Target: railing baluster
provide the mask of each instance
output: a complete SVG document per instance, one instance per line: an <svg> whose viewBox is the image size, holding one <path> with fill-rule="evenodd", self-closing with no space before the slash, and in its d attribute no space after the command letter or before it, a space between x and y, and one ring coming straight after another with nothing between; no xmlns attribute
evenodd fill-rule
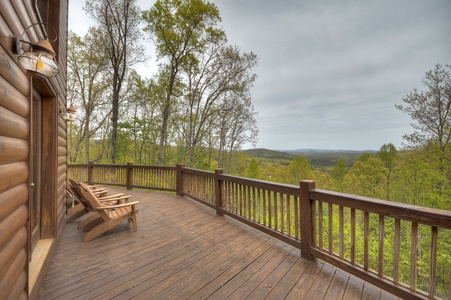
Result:
<svg viewBox="0 0 451 300"><path fill-rule="evenodd" d="M355 258L356 254L356 215L355 210L353 207L351 210L351 262L355 267L356 262Z"/></svg>
<svg viewBox="0 0 451 300"><path fill-rule="evenodd" d="M330 255L333 255L333 210L332 203L328 203L328 250Z"/></svg>
<svg viewBox="0 0 451 300"><path fill-rule="evenodd" d="M411 235L410 259L410 290L414 292L416 291L417 269L417 257L418 235L418 223L412 222Z"/></svg>
<svg viewBox="0 0 451 300"><path fill-rule="evenodd" d="M279 193L280 215L280 232L284 233L285 227L284 209L285 207L285 198L283 193Z"/></svg>
<svg viewBox="0 0 451 300"><path fill-rule="evenodd" d="M429 298L433 299L435 297L436 289L436 278L437 256L437 242L438 228L434 226L431 229L431 252L430 271L430 275L429 294Z"/></svg>
<svg viewBox="0 0 451 300"><path fill-rule="evenodd" d="M311 219L312 221L312 231L311 231L313 235L312 240L312 246L313 248L317 248L318 246L318 241L317 222L316 224L317 216L317 206L318 201L312 201L312 207L311 211L312 215ZM303 238L301 233L301 239ZM304 216L307 217L309 216Z"/></svg>
<svg viewBox="0 0 451 300"><path fill-rule="evenodd" d="M288 236L291 236L291 215L292 217L291 210L291 198L290 196L285 194L286 196L286 204L287 210L286 208L287 214L286 212L287 226L287 232Z"/></svg>
<svg viewBox="0 0 451 300"><path fill-rule="evenodd" d="M319 244L318 244L320 249L323 250L323 211L322 202L320 201L318 201L318 240Z"/></svg>
<svg viewBox="0 0 451 300"><path fill-rule="evenodd" d="M267 199L267 195L268 191L267 190L263 190L263 223L265 226L268 225L267 222L267 207L266 203Z"/></svg>
<svg viewBox="0 0 451 300"><path fill-rule="evenodd" d="M340 247L339 251L339 255L340 259L344 260L344 210L343 206L340 205L339 208L339 247Z"/></svg>
<svg viewBox="0 0 451 300"><path fill-rule="evenodd" d="M385 228L384 217L383 215L379 215L379 244L378 263L378 276L383 279L384 271L384 240Z"/></svg>
<svg viewBox="0 0 451 300"><path fill-rule="evenodd" d="M274 220L274 228L277 232L278 230L278 194L280 193L274 192L274 214L273 212Z"/></svg>
<svg viewBox="0 0 451 300"><path fill-rule="evenodd" d="M251 196L252 192L251 191L251 187L246 187L247 193L247 215L248 219L252 219L252 201Z"/></svg>
<svg viewBox="0 0 451 300"><path fill-rule="evenodd" d="M369 270L369 212L365 211L364 214L364 270L367 271Z"/></svg>
<svg viewBox="0 0 451 300"><path fill-rule="evenodd" d="M400 228L400 219L395 218L395 222L394 249L394 263L393 280L396 285L400 284L399 283L399 273L400 253L400 233L401 235Z"/></svg>
<svg viewBox="0 0 451 300"><path fill-rule="evenodd" d="M267 206L268 214L268 226L269 228L273 228L273 217L272 219L273 211L273 205L272 198L274 192L268 191L268 208Z"/></svg>
<svg viewBox="0 0 451 300"><path fill-rule="evenodd" d="M257 212L256 197L256 191L254 187L251 187L252 193L251 192L252 197L253 209L252 207L253 211L253 220L254 222L258 222L257 216Z"/></svg>
<svg viewBox="0 0 451 300"><path fill-rule="evenodd" d="M299 210L299 197L295 196L294 199L294 215L295 221L294 219L295 225L295 237L296 239L300 239L299 229L300 227Z"/></svg>
<svg viewBox="0 0 451 300"><path fill-rule="evenodd" d="M243 189L243 185L239 184L238 185L239 196L238 199L240 207L240 215L243 216L245 207L244 208Z"/></svg>

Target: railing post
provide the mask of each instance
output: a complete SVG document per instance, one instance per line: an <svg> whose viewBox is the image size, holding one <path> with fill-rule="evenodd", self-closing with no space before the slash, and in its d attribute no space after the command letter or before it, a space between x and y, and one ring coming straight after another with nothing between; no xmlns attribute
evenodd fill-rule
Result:
<svg viewBox="0 0 451 300"><path fill-rule="evenodd" d="M214 182L215 188L215 196L216 214L222 216L223 215L221 211L222 205L222 190L223 188L222 181L219 180L219 176L217 175L223 174L223 169L215 169L215 177L214 175L215 184Z"/></svg>
<svg viewBox="0 0 451 300"><path fill-rule="evenodd" d="M128 164L127 162L126 173L126 186L127 190L132 190L133 184L133 163L129 162Z"/></svg>
<svg viewBox="0 0 451 300"><path fill-rule="evenodd" d="M186 166L183 164L177 164L176 169L176 195L182 196L183 192L183 175L182 168Z"/></svg>
<svg viewBox="0 0 451 300"><path fill-rule="evenodd" d="M88 175L87 182L88 184L92 184L93 180L93 173L94 163L92 162L88 162Z"/></svg>
<svg viewBox="0 0 451 300"><path fill-rule="evenodd" d="M315 181L309 180L301 180L300 183L300 212L301 220L300 224L301 238L301 256L308 260L313 260L314 256L311 254L311 250L314 233L313 232L313 225L315 221L313 218L313 202L310 198L310 191L315 189Z"/></svg>

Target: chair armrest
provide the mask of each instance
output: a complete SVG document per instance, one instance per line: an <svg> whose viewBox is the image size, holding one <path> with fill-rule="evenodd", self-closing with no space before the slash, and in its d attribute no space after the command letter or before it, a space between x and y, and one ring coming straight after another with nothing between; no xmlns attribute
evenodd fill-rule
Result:
<svg viewBox="0 0 451 300"><path fill-rule="evenodd" d="M109 200L122 197L132 197L130 196L122 196L125 195L121 193L121 194L112 195L110 196L98 197L99 202L100 201L105 200Z"/></svg>
<svg viewBox="0 0 451 300"><path fill-rule="evenodd" d="M139 201L133 201L135 202L131 202L122 204L113 205L109 206L96 207L97 211L99 209L104 209L102 210L109 209L118 208L130 206L133 206L139 203Z"/></svg>
<svg viewBox="0 0 451 300"><path fill-rule="evenodd" d="M110 190L104 189L100 190L91 190L92 193L96 195L101 194L105 194Z"/></svg>
<svg viewBox="0 0 451 300"><path fill-rule="evenodd" d="M113 201L122 202L122 200L125 200L125 203L128 203L128 199L131 198L131 195L127 195L125 196L114 198L102 199L98 199L100 203L107 202L111 202Z"/></svg>

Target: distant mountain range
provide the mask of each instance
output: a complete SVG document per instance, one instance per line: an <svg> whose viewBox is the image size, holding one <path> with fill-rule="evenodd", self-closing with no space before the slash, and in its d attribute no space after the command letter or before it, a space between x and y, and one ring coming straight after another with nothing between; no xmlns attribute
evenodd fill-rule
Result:
<svg viewBox="0 0 451 300"><path fill-rule="evenodd" d="M295 149L293 150L275 150L278 151L293 154L312 153L361 153L359 154L368 153L375 153L378 151L372 150L346 150L340 149L336 150L332 149Z"/></svg>
<svg viewBox="0 0 451 300"><path fill-rule="evenodd" d="M368 150L363 151L357 150L337 150L315 149L306 149L284 150L273 150L261 148L255 148L253 149L242 150L250 156L254 158L275 161L280 164L287 164L293 160L296 156L302 155L307 158L312 166L318 168L318 167L323 168L333 167L337 163L339 159L343 159L348 166L351 167L356 159L361 155L365 153L375 154L378 151Z"/></svg>

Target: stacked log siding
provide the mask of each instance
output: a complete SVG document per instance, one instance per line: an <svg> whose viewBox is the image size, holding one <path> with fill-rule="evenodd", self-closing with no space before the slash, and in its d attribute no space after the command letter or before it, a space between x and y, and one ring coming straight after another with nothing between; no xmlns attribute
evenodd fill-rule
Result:
<svg viewBox="0 0 451 300"><path fill-rule="evenodd" d="M35 297L31 290L29 267L31 257L30 248L29 212L30 152L32 137L30 131L31 109L31 95L35 90L47 98L46 103L50 108L43 107L43 118L48 118L46 138L54 137L55 143L46 145L42 152L48 156L46 160L54 170L52 174L54 184L44 197L51 202L55 212L46 216L44 221L52 225L45 227L51 230L43 236L56 241L65 221L66 147L66 124L58 112L58 106L66 106L66 65L68 0L29 0L25 1L13 0L0 0L0 254L0 299L26 299ZM54 79L32 79L18 66L17 55L12 52L12 37L21 35L28 26L39 21L35 6L36 3L48 7L48 19L42 21L53 26L58 34L58 42L54 43L60 72ZM42 35L39 27L32 27L21 37L26 40L37 41ZM53 116L44 115L51 112Z"/></svg>

